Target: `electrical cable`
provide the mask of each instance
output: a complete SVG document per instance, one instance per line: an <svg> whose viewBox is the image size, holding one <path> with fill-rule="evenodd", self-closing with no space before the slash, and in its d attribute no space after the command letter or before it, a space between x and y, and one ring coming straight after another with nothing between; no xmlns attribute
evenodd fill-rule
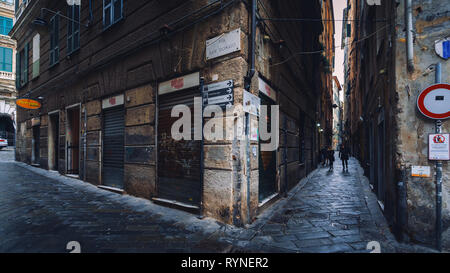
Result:
<svg viewBox="0 0 450 273"><path fill-rule="evenodd" d="M293 54L289 57L281 62L270 65L269 66L271 67L280 65L285 63L289 61L293 58L299 55L305 55L322 53L326 51L330 51L330 50L339 48L342 46L337 46L333 48L314 51L304 52L297 52ZM365 37L355 41L354 39L350 44L350 42L346 44L344 45L347 46L354 43L359 43L366 40L370 38L379 32L391 25L392 24L387 24L378 30Z"/></svg>

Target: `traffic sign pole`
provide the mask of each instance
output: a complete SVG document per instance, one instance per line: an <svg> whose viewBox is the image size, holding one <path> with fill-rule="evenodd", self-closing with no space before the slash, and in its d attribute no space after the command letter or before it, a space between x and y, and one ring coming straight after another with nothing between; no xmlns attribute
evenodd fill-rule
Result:
<svg viewBox="0 0 450 273"><path fill-rule="evenodd" d="M436 168L436 246L438 251L442 251L442 161L439 160L435 162ZM441 80L441 63L437 63L435 71L435 82L440 84ZM442 120L436 120L435 125L435 132L438 134L442 133Z"/></svg>

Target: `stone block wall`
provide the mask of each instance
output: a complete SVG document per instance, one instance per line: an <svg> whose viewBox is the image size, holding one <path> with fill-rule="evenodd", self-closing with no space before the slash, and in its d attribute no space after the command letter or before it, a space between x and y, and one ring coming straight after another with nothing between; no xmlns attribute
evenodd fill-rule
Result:
<svg viewBox="0 0 450 273"><path fill-rule="evenodd" d="M156 158L155 135L155 88L150 84L132 89L125 92L125 105L126 109L125 126L125 152L124 181L125 191L130 194L148 199L154 197L156 193Z"/></svg>

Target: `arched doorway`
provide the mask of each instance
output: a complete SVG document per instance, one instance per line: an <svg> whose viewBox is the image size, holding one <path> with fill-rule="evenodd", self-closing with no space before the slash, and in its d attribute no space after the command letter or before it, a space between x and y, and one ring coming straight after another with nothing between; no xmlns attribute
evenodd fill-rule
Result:
<svg viewBox="0 0 450 273"><path fill-rule="evenodd" d="M7 139L8 141L9 146L14 146L15 144L15 123L12 115L4 113L0 113L0 137Z"/></svg>

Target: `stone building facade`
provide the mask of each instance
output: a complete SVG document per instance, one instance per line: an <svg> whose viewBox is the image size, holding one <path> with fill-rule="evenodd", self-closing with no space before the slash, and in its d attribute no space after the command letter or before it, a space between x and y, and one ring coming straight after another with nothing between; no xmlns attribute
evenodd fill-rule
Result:
<svg viewBox="0 0 450 273"><path fill-rule="evenodd" d="M15 78L15 60L16 42L10 38L9 33L13 25L14 19L14 1L0 1L0 137L7 139L10 146L14 145L15 141L16 111L15 101L16 97Z"/></svg>
<svg viewBox="0 0 450 273"><path fill-rule="evenodd" d="M30 1L20 14L12 32L18 43L19 95L41 100L42 108L38 110L18 110L17 160L81 179L105 189L146 198L158 203L184 209L239 226L252 222L258 213L279 198L316 167L318 160L318 115L324 111L318 103L324 88L320 76L320 58L317 54L303 57L294 54L299 51L311 51L320 48L319 37L325 29L321 23L277 22L263 18L321 17L321 1L239 1L235 0L223 1L200 0L190 1L81 1L81 6L70 7L63 1ZM192 121L199 117L193 98L224 83L230 83L234 107L223 116L214 116L203 121L225 121L228 139L176 140L171 136L171 127L177 119L170 116L173 105L184 104L190 108ZM262 151L258 140L245 141L242 137L258 129L258 117L244 113L243 102L245 90L260 98L262 104L279 106L279 148L272 152Z"/></svg>
<svg viewBox="0 0 450 273"><path fill-rule="evenodd" d="M353 152L361 161L386 217L400 239L409 240L434 246L436 239L436 193L434 161L428 160L428 134L435 132L434 121L423 116L417 109L417 98L420 92L435 82L434 66L439 61L442 65L442 82L449 82L450 77L448 73L450 66L448 61L438 56L435 51L435 42L449 36L450 16L445 11L449 5L442 1L381 1L381 5L368 6L364 1L351 1L351 18L355 18L359 21L352 23L352 35L349 47L349 78L350 125L349 132L353 145ZM443 164L442 209L444 238L448 238L450 218L449 180L450 170L447 160ZM407 57L407 46L410 41L407 37L406 2L411 2L413 56L410 63ZM428 166L431 170L431 176L427 178L412 177L411 166ZM443 132L449 132L449 122L443 121ZM444 245L449 246L450 242L444 241Z"/></svg>

